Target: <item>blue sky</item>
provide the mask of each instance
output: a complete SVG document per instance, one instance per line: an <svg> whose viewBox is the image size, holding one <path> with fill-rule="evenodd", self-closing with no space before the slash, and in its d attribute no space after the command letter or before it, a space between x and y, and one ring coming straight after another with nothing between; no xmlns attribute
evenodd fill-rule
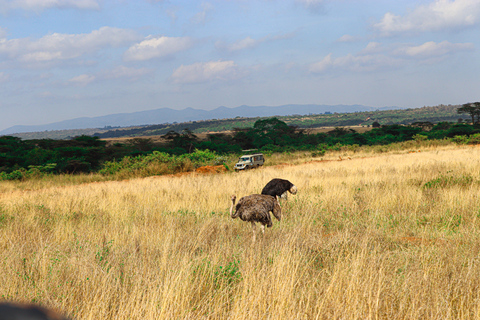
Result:
<svg viewBox="0 0 480 320"><path fill-rule="evenodd" d="M376 107L390 106L417 107L479 101L480 72L480 0L393 1L351 0L255 0L168 1L162 0L0 0L0 130L15 125L43 124L85 116L89 117L162 108L183 109L188 107L211 110L219 106L305 104L360 104Z"/></svg>

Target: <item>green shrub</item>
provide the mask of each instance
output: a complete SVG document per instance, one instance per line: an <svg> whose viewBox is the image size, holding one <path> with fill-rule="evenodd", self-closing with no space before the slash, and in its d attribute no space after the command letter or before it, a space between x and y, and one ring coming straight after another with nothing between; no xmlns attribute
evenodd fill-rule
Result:
<svg viewBox="0 0 480 320"><path fill-rule="evenodd" d="M213 163L216 158L217 158L217 154L207 149L205 150L201 150L195 149L195 152L187 154L183 154L178 158L182 160L184 159L188 159L193 163L196 165L203 165L209 163Z"/></svg>
<svg viewBox="0 0 480 320"><path fill-rule="evenodd" d="M213 164L218 161L218 157L216 153L208 150L195 150L195 152L188 154L183 154L179 156L157 151L147 155L140 155L133 157L127 156L119 161L108 161L104 163L102 168L98 173L105 175L117 175L121 178L126 178L132 176L145 176L167 174L190 171L194 170L198 166L209 164Z"/></svg>
<svg viewBox="0 0 480 320"><path fill-rule="evenodd" d="M453 142L457 144L467 144L469 141L469 137L465 135L457 135L452 138L451 137L452 142Z"/></svg>
<svg viewBox="0 0 480 320"><path fill-rule="evenodd" d="M474 134L470 136L468 140L468 144L480 144L480 134L478 133L476 134Z"/></svg>
<svg viewBox="0 0 480 320"><path fill-rule="evenodd" d="M313 157L320 157L325 155L326 151L327 150L323 150L324 149L320 150L317 150L312 152L311 155Z"/></svg>
<svg viewBox="0 0 480 320"><path fill-rule="evenodd" d="M56 164L54 163L49 163L43 166L29 166L28 170L22 168L13 171L9 173L5 172L0 172L0 180L23 180L29 178L39 178L45 175L50 174L55 170Z"/></svg>
<svg viewBox="0 0 480 320"><path fill-rule="evenodd" d="M416 134L412 137L414 141L418 142L422 142L428 140L428 137L425 135L420 134Z"/></svg>

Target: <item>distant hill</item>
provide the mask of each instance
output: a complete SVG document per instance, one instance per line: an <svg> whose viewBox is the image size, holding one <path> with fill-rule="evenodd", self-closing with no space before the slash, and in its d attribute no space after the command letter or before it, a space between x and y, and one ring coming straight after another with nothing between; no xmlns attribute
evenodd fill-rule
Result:
<svg viewBox="0 0 480 320"><path fill-rule="evenodd" d="M451 122L458 122L460 119L468 121L469 119L467 115L461 115L457 114L458 105L441 105L437 106L408 109L399 109L387 108L383 110L342 113L314 114L304 115L296 115L278 116L278 118L288 124L304 129L309 129L327 127L341 127L356 126L369 127L375 122L385 125L391 125L396 124L405 125L412 124L416 122L431 123L436 123L444 121ZM221 132L234 130L238 128L251 128L257 120L268 118L266 117L234 117L236 118L225 119L192 121L173 124L165 124L153 125L125 128L119 128L95 133L94 135L100 138L113 138L155 136L163 135L170 131L180 132L187 128L195 133L200 133Z"/></svg>
<svg viewBox="0 0 480 320"><path fill-rule="evenodd" d="M233 108L220 107L210 111L190 108L179 110L175 110L168 108L164 108L139 112L114 114L96 117L85 117L68 120L42 125L33 125L29 126L19 125L13 126L2 131L0 131L0 135L7 135L17 133L80 129L93 128L98 128L103 129L111 127L123 127L144 125L159 124L216 119L225 119L239 117L259 117L278 116L297 115L320 114L327 112L347 113L367 111L401 109L397 107L376 108L360 105L303 105L289 104L275 107L263 106L241 106Z"/></svg>
<svg viewBox="0 0 480 320"><path fill-rule="evenodd" d="M279 110L274 108L275 114L266 116L246 117L238 116L220 119L219 117L207 120L198 120L179 122L164 123L152 125L143 125L123 127L119 126L105 126L101 128L73 129L17 133L11 134L24 140L35 139L66 139L82 135L96 136L100 138L113 138L159 136L171 131L180 132L187 128L195 133L205 133L229 131L239 128L251 128L257 120L275 116L290 125L305 129L313 128L330 127L361 126L366 127L371 126L374 122L378 122L382 125L401 124L407 125L417 122L427 122L436 123L444 121L452 122L469 121L470 117L466 114L460 115L456 112L459 105L440 105L429 107L401 109L396 107L378 109L374 111L332 112L316 113L310 112L302 116L299 107L292 115L281 116ZM239 108L249 109L254 107L243 106Z"/></svg>

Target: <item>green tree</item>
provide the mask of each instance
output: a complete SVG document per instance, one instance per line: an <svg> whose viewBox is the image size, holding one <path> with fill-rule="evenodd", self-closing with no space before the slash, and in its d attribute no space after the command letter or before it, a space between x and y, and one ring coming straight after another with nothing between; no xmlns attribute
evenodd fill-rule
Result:
<svg viewBox="0 0 480 320"><path fill-rule="evenodd" d="M273 132L280 134L284 133L285 134L291 133L295 131L295 128L289 126L284 122L275 117L271 118L270 118L263 120L259 120L255 122L254 127L257 131L262 132L267 134Z"/></svg>
<svg viewBox="0 0 480 320"><path fill-rule="evenodd" d="M472 120L472 124L475 124L480 122L480 102L475 102L473 103L467 103L462 105L462 107L458 108L457 111L458 114L463 114L467 113L471 116Z"/></svg>
<svg viewBox="0 0 480 320"><path fill-rule="evenodd" d="M192 153L194 150L194 146L198 139L198 138L189 128L183 129L181 134L172 130L163 136L164 139L168 140L171 147L184 149L186 153Z"/></svg>
<svg viewBox="0 0 480 320"><path fill-rule="evenodd" d="M280 145L284 145L284 141L296 136L297 130L296 126L289 126L284 122L275 117L256 121L253 127L253 130L256 135L255 140L254 138L256 147L261 147L268 144ZM299 132L300 136L303 132Z"/></svg>

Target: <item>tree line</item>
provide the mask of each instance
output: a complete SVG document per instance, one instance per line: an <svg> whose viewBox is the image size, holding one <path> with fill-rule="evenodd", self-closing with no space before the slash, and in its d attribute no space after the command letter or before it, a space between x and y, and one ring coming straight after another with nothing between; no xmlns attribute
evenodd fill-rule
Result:
<svg viewBox="0 0 480 320"><path fill-rule="evenodd" d="M130 158L148 156L155 152L171 156L182 156L205 150L217 155L241 154L242 150L255 149L265 152L288 152L296 150L310 150L316 152L343 145L383 145L415 139L441 139L459 137L468 137L480 133L480 126L475 115L474 124L445 122L434 124L426 122L416 123L408 126L400 125L383 125L363 133L339 127L325 133L310 134L304 129L288 125L277 118L262 119L255 122L253 127L245 129L235 129L232 134L221 133L208 135L206 139L199 139L190 129L186 128L180 132L171 131L163 136L165 142L157 143L149 139L136 138L122 143L109 143L97 137L81 136L68 140L54 140L50 139L26 140L10 136L0 136L0 172L7 174L29 170L54 173L81 173L98 172L104 169L106 163L120 161L126 157Z"/></svg>

